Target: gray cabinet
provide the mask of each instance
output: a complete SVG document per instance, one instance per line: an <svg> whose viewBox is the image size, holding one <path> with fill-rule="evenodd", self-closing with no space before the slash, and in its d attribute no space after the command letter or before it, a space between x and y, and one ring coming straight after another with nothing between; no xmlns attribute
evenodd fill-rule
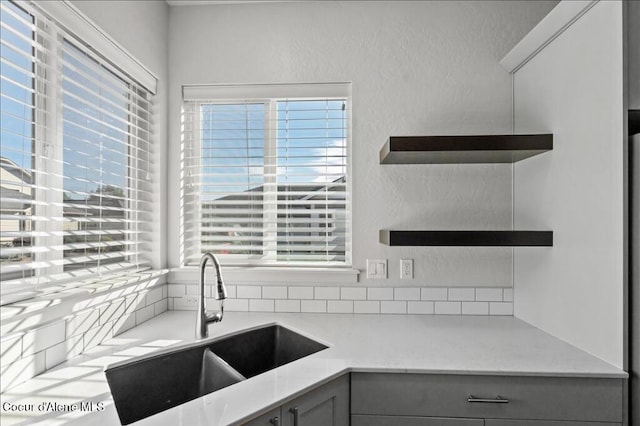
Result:
<svg viewBox="0 0 640 426"><path fill-rule="evenodd" d="M351 426L483 426L485 422L481 419L446 418L436 417L383 416L363 415L353 415L352 418Z"/></svg>
<svg viewBox="0 0 640 426"><path fill-rule="evenodd" d="M349 426L349 376L345 375L282 406L282 426Z"/></svg>
<svg viewBox="0 0 640 426"><path fill-rule="evenodd" d="M501 420L487 419L484 424L486 426L584 426L586 422L562 421L552 421L530 420ZM595 422L588 422L587 426L615 426L620 425L623 423Z"/></svg>
<svg viewBox="0 0 640 426"><path fill-rule="evenodd" d="M373 416L375 424L383 425L397 423L396 418L389 422L384 417L401 416L424 417L406 425L431 425L429 418L448 418L452 421L486 419L485 425L496 426L510 425L535 426L566 426L589 422L621 424L623 420L624 379L556 377L531 377L468 375L353 373L351 387L351 406L353 425L367 424L362 416ZM517 423L522 420L530 420L534 422Z"/></svg>
<svg viewBox="0 0 640 426"><path fill-rule="evenodd" d="M281 426L281 408L279 407L271 411L249 421L243 424L246 426Z"/></svg>
<svg viewBox="0 0 640 426"><path fill-rule="evenodd" d="M348 374L310 391L299 397L282 405L278 408L251 420L245 425L254 426L349 426L350 418L349 402L350 388L350 379Z"/></svg>

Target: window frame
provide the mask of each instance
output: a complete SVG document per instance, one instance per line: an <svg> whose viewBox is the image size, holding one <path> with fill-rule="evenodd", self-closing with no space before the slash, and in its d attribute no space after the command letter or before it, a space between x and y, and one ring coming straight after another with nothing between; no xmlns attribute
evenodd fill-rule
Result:
<svg viewBox="0 0 640 426"><path fill-rule="evenodd" d="M34 215L63 218L63 163L64 141L62 131L63 116L62 73L62 46L66 41L119 78L125 77L129 101L127 105L127 118L128 134L125 152L126 163L124 180L128 183L125 190L129 192L124 208L124 230L131 230L131 215L137 215L132 209L131 203L137 204L141 201L139 188L140 178L136 175L144 168L149 177L152 171L151 148L154 142L153 125L150 119L146 144L148 158L134 158L130 151L143 149L138 145L145 143L139 135L143 130L134 125L139 119L140 100L132 99L132 94L143 88L149 95L148 102L152 103L157 87L157 77L69 2L56 1L35 3L30 1L10 0L12 4L31 16L34 21L33 41L43 37L50 42L45 55L39 48L33 50L34 95L33 140L32 155L36 159L30 168L36 172L33 177L34 191ZM93 267L82 269L80 274L64 270L64 250L51 250L32 253L30 262L61 262L57 266L40 269L34 268L32 276L1 281L0 291L3 301L11 299L18 293L31 296L117 277L123 273L90 272ZM62 246L64 237L58 228L52 228L52 221L34 221L31 230L36 234L33 238L34 246ZM125 254L125 263L137 264L138 259L131 254ZM45 187L55 187L61 191L50 191ZM145 111L151 119L152 109ZM124 273L131 273L132 269L126 269Z"/></svg>
<svg viewBox="0 0 640 426"><path fill-rule="evenodd" d="M265 123L277 117L277 106L280 101L305 101L342 99L346 100L346 162L345 209L346 213L345 262L278 262L264 263L265 258L273 260L277 257L277 244L274 238L263 237L273 246L259 262L251 262L247 259L236 262L225 261L239 278L252 280L256 273L260 274L259 280L269 280L270 273L265 271L275 272L282 282L282 272L288 272L292 280L297 281L311 273L331 271L343 273L333 276L337 281L350 282L357 281L358 270L352 269L353 256L352 196L352 106L351 83L309 83L305 84L259 84L225 85L191 85L183 86L183 115L194 114L192 134L193 140L187 141L183 133L182 137L185 145L182 151L181 170L187 170L200 164L187 161L187 152L200 152L202 135L193 129L200 129L200 113L202 105L219 104L242 104L259 103L265 105ZM189 244L189 235L200 235L200 226L193 226L191 232L187 232L186 222L199 223L200 217L200 204L196 200L198 193L189 194L185 187L194 184L188 174L181 184L181 227L181 240L180 267L174 269L176 280L189 275L188 269L196 264L196 260L187 255L184 248ZM268 167L277 168L277 155L268 155L269 151L277 152L278 132L276 126L265 126L264 164L265 176L270 174L266 172ZM277 207L270 215L268 211L262 218L267 224L277 222ZM274 173L273 182L277 191L269 194L277 200L278 195L276 177ZM192 252L201 253L199 245ZM197 207L190 209L186 207L189 203ZM272 233L277 234L277 226ZM200 237L196 244L200 245Z"/></svg>

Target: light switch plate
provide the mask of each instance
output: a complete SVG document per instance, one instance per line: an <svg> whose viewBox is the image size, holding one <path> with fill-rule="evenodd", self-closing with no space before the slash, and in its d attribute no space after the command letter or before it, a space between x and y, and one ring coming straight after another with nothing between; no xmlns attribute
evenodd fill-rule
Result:
<svg viewBox="0 0 640 426"><path fill-rule="evenodd" d="M367 259L367 278L372 279L387 279L387 259Z"/></svg>

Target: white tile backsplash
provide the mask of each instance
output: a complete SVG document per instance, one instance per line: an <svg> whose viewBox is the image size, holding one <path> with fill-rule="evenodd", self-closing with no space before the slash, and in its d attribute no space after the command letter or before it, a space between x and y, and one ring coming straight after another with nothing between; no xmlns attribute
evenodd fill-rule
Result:
<svg viewBox="0 0 640 426"><path fill-rule="evenodd" d="M379 314L380 312L380 301L354 301L354 313Z"/></svg>
<svg viewBox="0 0 640 426"><path fill-rule="evenodd" d="M373 287L375 288L367 288L367 298L370 300L393 300L394 296L394 289L389 287L385 288L379 288Z"/></svg>
<svg viewBox="0 0 640 426"><path fill-rule="evenodd" d="M420 300L421 297L420 292L420 288L416 287L410 288L396 287L398 288L394 288L394 299L397 300L410 301L415 301Z"/></svg>
<svg viewBox="0 0 640 426"><path fill-rule="evenodd" d="M323 300L301 300L301 312L308 313L327 313L327 301Z"/></svg>
<svg viewBox="0 0 640 426"><path fill-rule="evenodd" d="M380 309L381 313L386 314L407 314L407 301L380 301L381 305Z"/></svg>
<svg viewBox="0 0 640 426"><path fill-rule="evenodd" d="M506 302L513 302L513 289L511 288L506 288L504 289L503 290L503 301Z"/></svg>
<svg viewBox="0 0 640 426"><path fill-rule="evenodd" d="M431 288L427 287L425 288L421 288L421 299L431 301L444 301L448 300L448 288Z"/></svg>
<svg viewBox="0 0 640 426"><path fill-rule="evenodd" d="M283 312L367 314L472 315L513 315L513 289L509 288L390 287L326 286L293 286L227 285L228 298L225 302L225 309L229 311ZM184 303L183 296L198 294L197 286L181 284L170 284L147 291L143 288L121 293L119 299L97 298L84 305L86 310L42 327L34 327L24 334L2 338L2 350L0 361L5 382L5 373L10 386L25 380L82 352L167 310L196 310L196 305ZM205 286L205 293L212 308L216 310L220 303L211 299L211 286Z"/></svg>
<svg viewBox="0 0 640 426"><path fill-rule="evenodd" d="M462 315L489 315L489 302L480 302L462 302Z"/></svg>
<svg viewBox="0 0 640 426"><path fill-rule="evenodd" d="M500 288L402 287L355 287L284 285L240 285L227 287L237 291L238 298L229 297L224 308L230 311L280 312L337 313L419 314L424 315L442 314L457 315L512 315L513 290ZM188 286L180 285L169 285L169 290L168 309L183 310L196 310L195 305L185 306L181 291L188 291ZM218 309L213 304L209 309ZM247 297L252 295L261 297Z"/></svg>
<svg viewBox="0 0 640 426"><path fill-rule="evenodd" d="M434 301L408 301L408 307L407 314L434 314Z"/></svg>
<svg viewBox="0 0 640 426"><path fill-rule="evenodd" d="M173 284L168 286L168 297L181 297L181 296L186 294L185 285L177 284Z"/></svg>
<svg viewBox="0 0 640 426"><path fill-rule="evenodd" d="M489 302L489 311L490 315L504 315L509 316L513 315L513 302Z"/></svg>
<svg viewBox="0 0 640 426"><path fill-rule="evenodd" d="M45 352L41 351L33 355L28 356L10 364L0 367L0 376L3 378L0 381L0 393L4 393L9 388L27 380L45 371Z"/></svg>
<svg viewBox="0 0 640 426"><path fill-rule="evenodd" d="M262 295L263 299L286 299L288 296L287 287L283 286L264 286L262 290Z"/></svg>
<svg viewBox="0 0 640 426"><path fill-rule="evenodd" d="M292 286L288 288L288 298L291 299L308 299L306 300L314 299L314 291L313 287Z"/></svg>
<svg viewBox="0 0 640 426"><path fill-rule="evenodd" d="M100 308L99 311L100 318L99 320L100 326L110 321L112 321L123 316L125 312L125 300L119 300L111 303Z"/></svg>
<svg viewBox="0 0 640 426"><path fill-rule="evenodd" d="M83 312L78 314L72 318L69 319L66 324L66 336L69 337L82 334L90 329L95 327L99 325L100 309L94 309L92 310Z"/></svg>
<svg viewBox="0 0 640 426"><path fill-rule="evenodd" d="M80 354L84 351L83 336L75 336L59 344L45 350L45 367L48 369L53 367L64 361Z"/></svg>
<svg viewBox="0 0 640 426"><path fill-rule="evenodd" d="M0 340L0 366L2 366L15 362L21 358L22 354L22 335L17 335L19 336L14 336Z"/></svg>
<svg viewBox="0 0 640 426"><path fill-rule="evenodd" d="M31 355L51 347L64 341L66 336L65 331L65 321L58 321L54 323L28 332L23 337L22 350L23 356ZM96 318L95 324L97 325L97 320L98 316L96 311L95 319Z"/></svg>
<svg viewBox="0 0 640 426"><path fill-rule="evenodd" d="M228 298L236 298L237 296L237 287L233 285L226 285L227 295Z"/></svg>
<svg viewBox="0 0 640 426"><path fill-rule="evenodd" d="M257 299L262 298L262 286L236 286L237 298L240 299Z"/></svg>
<svg viewBox="0 0 640 426"><path fill-rule="evenodd" d="M73 307L66 316L44 325L21 320L17 322L22 328L17 330L11 330L7 327L3 328L3 337L1 341L0 365L2 369L2 382L0 388L4 391L100 344L105 340L125 331L177 305L174 300L181 300L188 290L185 285L168 286L164 284L150 287L150 281L145 281L114 291L74 302ZM12 324L10 318L7 325Z"/></svg>
<svg viewBox="0 0 640 426"><path fill-rule="evenodd" d="M476 293L475 300L480 302L481 301L489 302L490 301L496 301L500 302L503 301L503 292L501 288L475 288Z"/></svg>
<svg viewBox="0 0 640 426"><path fill-rule="evenodd" d="M161 300L154 303L154 315L156 316L168 310L168 301L166 298Z"/></svg>
<svg viewBox="0 0 640 426"><path fill-rule="evenodd" d="M154 317L155 313L154 308L154 306L147 306L137 311L136 312L136 323L139 324L148 320Z"/></svg>
<svg viewBox="0 0 640 426"><path fill-rule="evenodd" d="M331 300L340 300L340 287L314 287L314 298L320 300L320 299Z"/></svg>
<svg viewBox="0 0 640 426"><path fill-rule="evenodd" d="M125 297L125 313L132 313L145 306L144 301L145 298L143 294L139 293L135 293Z"/></svg>
<svg viewBox="0 0 640 426"><path fill-rule="evenodd" d="M96 346L103 342L105 340L113 337L113 323L107 323L107 324L99 326L88 331L83 335L83 342L84 350L87 350ZM153 307L152 305L143 309L151 308L151 315L148 319L144 319L144 321L153 318ZM136 316L136 317L138 321L138 316ZM146 312L145 315L146 318Z"/></svg>
<svg viewBox="0 0 640 426"><path fill-rule="evenodd" d="M438 301L434 303L434 310L435 314L444 315L461 315L461 302L449 301Z"/></svg>
<svg viewBox="0 0 640 426"><path fill-rule="evenodd" d="M136 326L136 320L135 313L126 313L115 321L114 322L113 335L115 336L128 330ZM168 309L171 309L172 304L172 300L168 299Z"/></svg>
<svg viewBox="0 0 640 426"><path fill-rule="evenodd" d="M249 311L249 299L229 299L229 298L224 301L224 309L230 311L239 311L237 312Z"/></svg>
<svg viewBox="0 0 640 426"><path fill-rule="evenodd" d="M291 312L295 313L301 311L301 305L300 300L275 300L275 312Z"/></svg>
<svg viewBox="0 0 640 426"><path fill-rule="evenodd" d="M367 292L365 287L342 287L340 294L342 300L366 300L367 296Z"/></svg>
<svg viewBox="0 0 640 426"><path fill-rule="evenodd" d="M50 369L63 362L67 359L67 344L68 340L61 343L51 347L45 350L45 368Z"/></svg>
<svg viewBox="0 0 640 426"><path fill-rule="evenodd" d="M162 287L158 287L152 289L147 292L146 297L146 305L151 305L163 299L163 289Z"/></svg>
<svg viewBox="0 0 640 426"><path fill-rule="evenodd" d="M187 285L186 288L186 295L195 295L199 296L200 294L200 290L199 286L195 285ZM204 288L204 293L205 297L211 297L211 285L205 285ZM227 287L227 291L228 293L228 289Z"/></svg>
<svg viewBox="0 0 640 426"><path fill-rule="evenodd" d="M448 288L448 301L475 301L475 288Z"/></svg>
<svg viewBox="0 0 640 426"><path fill-rule="evenodd" d="M274 312L275 308L275 304L274 300L268 299L250 299L249 302L249 310L253 312Z"/></svg>
<svg viewBox="0 0 640 426"><path fill-rule="evenodd" d="M353 313L353 301L341 301L329 300L327 303L327 313Z"/></svg>

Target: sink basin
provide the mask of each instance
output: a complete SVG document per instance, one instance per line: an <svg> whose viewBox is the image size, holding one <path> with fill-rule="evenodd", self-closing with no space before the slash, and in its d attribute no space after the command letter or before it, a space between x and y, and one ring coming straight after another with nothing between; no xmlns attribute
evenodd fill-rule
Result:
<svg viewBox="0 0 640 426"><path fill-rule="evenodd" d="M299 334L279 325L272 325L252 330L217 340L210 345L211 350L247 379L296 360L327 348L327 346Z"/></svg>
<svg viewBox="0 0 640 426"><path fill-rule="evenodd" d="M121 423L125 425L139 420L278 367L327 348L327 346L299 334L279 325L267 325L231 335L202 341L197 341L189 345L170 349L111 365L105 368L105 373Z"/></svg>

